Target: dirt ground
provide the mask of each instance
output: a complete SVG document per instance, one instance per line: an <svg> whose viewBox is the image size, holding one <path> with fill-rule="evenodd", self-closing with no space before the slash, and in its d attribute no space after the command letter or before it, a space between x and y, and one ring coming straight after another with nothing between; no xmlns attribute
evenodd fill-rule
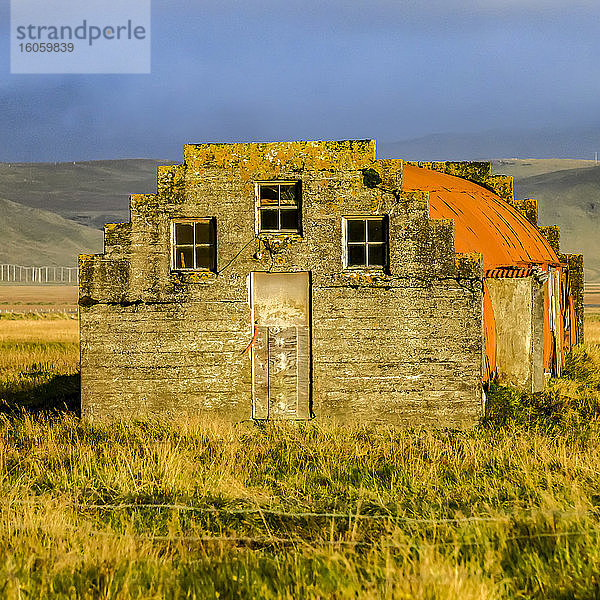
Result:
<svg viewBox="0 0 600 600"><path fill-rule="evenodd" d="M593 314L600 315L600 283L594 283L585 285L584 300L585 310L586 314Z"/></svg>
<svg viewBox="0 0 600 600"><path fill-rule="evenodd" d="M41 286L27 285L0 285L0 313L13 312L77 312L78 286L64 285L45 285Z"/></svg>

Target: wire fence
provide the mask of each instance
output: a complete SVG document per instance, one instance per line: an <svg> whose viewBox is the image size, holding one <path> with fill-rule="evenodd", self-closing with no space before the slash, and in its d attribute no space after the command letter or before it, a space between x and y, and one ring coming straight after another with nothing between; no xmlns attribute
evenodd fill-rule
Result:
<svg viewBox="0 0 600 600"><path fill-rule="evenodd" d="M359 548L405 549L407 545L414 547L424 546L435 547L474 547L487 545L489 541L428 541L424 543L420 540L412 539L408 542L403 544L394 541L384 540L371 541L321 538L313 539L273 536L229 536L225 535L189 536L134 534L93 529L86 533L93 535L127 540L154 542L160 542L170 544L227 544L235 546L261 547L276 546L344 547ZM550 532L530 532L524 535L507 536L503 538L505 542L516 541L525 541L533 539L562 539L586 536L592 536L597 537L600 533L599 527L582 530L570 530ZM20 528L12 526L14 530L24 533L40 533L38 528ZM63 523L61 527L74 531L80 529L75 526L67 526Z"/></svg>
<svg viewBox="0 0 600 600"><path fill-rule="evenodd" d="M78 267L56 266L26 266L14 264L2 263L0 266L0 283L35 283L72 284L74 285L78 283Z"/></svg>
<svg viewBox="0 0 600 600"><path fill-rule="evenodd" d="M150 503L94 504L67 502L60 505L78 509L104 510L114 512L120 510L149 508L200 512L206 514L226 516L241 515L259 515L264 519L266 515L295 519L346 519L349 524L354 520L425 525L463 525L471 523L509 523L526 518L552 518L555 531L535 531L529 528L526 534L504 536L504 541L519 541L544 538L563 539L584 536L599 536L600 528L587 526L580 529L557 530L558 520L568 518L598 518L600 514L597 509L564 511L532 509L510 512L498 515L464 516L449 518L412 517L404 515L301 511L288 511L258 507L246 508L224 508L192 506L182 504ZM406 544L380 535L375 539L354 539L354 531L350 539L342 537L328 537L281 536L271 532L266 535L227 535L222 533L211 535L166 535L120 532L62 523L60 527L85 534L139 541L158 542L170 544L223 544L250 547L287 546L324 546L358 548L405 548ZM17 506L44 507L44 502L36 500L0 500L0 507L11 509ZM426 546L456 546L457 540L443 541L427 540ZM485 544L486 540L465 540L458 542L462 546L479 546ZM413 537L409 543L413 545L420 545L420 541Z"/></svg>
<svg viewBox="0 0 600 600"><path fill-rule="evenodd" d="M64 502L61 506L67 506L72 508L114 511L132 509L146 509L150 508L227 515L269 515L287 518L317 518L350 520L357 519L369 521L389 521L422 524L457 524L469 522L500 522L513 520L520 518L550 517L557 518L600 517L600 509L591 509L566 511L534 509L507 512L497 515L484 515L434 518L391 514L373 514L354 512L287 511L260 507L234 508L201 507L184 504L154 503L121 503L117 504L103 503ZM16 505L35 506L44 506L42 500L11 499L0 501L0 506L12 506Z"/></svg>
<svg viewBox="0 0 600 600"><path fill-rule="evenodd" d="M163 536L144 534L124 534L108 531L92 530L96 535L146 541L174 543L195 543L202 544L227 543L235 545L252 546L292 545L319 546L338 546L360 548L372 548L377 547L389 549L398 549L405 548L407 544L401 544L397 542L380 540L372 541L321 538L315 539L296 538L273 536L264 536L260 537L248 536ZM504 541L519 541L550 538L554 539L578 537L588 535L597 536L600 532L599 527L583 530L570 530L551 532L531 532L525 535L506 536ZM486 545L486 541L462 541L458 543L454 541L439 542L429 541L425 545L435 547L450 546L454 547L458 545L471 547ZM420 541L412 539L409 544L413 546L423 545Z"/></svg>

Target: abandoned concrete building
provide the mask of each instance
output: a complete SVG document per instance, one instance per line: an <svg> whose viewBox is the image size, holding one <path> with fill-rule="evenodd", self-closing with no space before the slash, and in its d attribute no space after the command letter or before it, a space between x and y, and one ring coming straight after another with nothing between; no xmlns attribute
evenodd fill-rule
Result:
<svg viewBox="0 0 600 600"><path fill-rule="evenodd" d="M342 422L428 423L461 427L475 423L485 414L483 383L493 379L529 390L540 390L552 373L558 373L570 348L583 339L583 256L560 254L558 227L538 227L535 200L515 201L510 176L492 176L489 163L414 163L376 158L374 140L353 141L186 145L183 165L159 167L157 193L130 196L130 223L106 224L104 254L80 256L80 299L82 415L88 419L192 415L218 416L233 420L284 420L329 419Z"/></svg>

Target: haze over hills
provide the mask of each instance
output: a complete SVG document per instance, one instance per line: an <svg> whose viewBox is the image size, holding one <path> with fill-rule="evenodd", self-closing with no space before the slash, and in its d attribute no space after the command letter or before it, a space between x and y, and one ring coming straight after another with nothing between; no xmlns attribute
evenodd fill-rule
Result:
<svg viewBox="0 0 600 600"><path fill-rule="evenodd" d="M94 253L101 252L103 247L103 235L100 230L85 226L64 218L55 213L28 207L0 198L0 263L43 266L76 266L78 253Z"/></svg>
<svg viewBox="0 0 600 600"><path fill-rule="evenodd" d="M515 181L536 175L573 169L582 169L588 167L594 167L600 165L600 163L594 160L572 159L528 159L494 159L491 161L492 175L502 174L514 177Z"/></svg>
<svg viewBox="0 0 600 600"><path fill-rule="evenodd" d="M488 160L493 157L517 157L566 159L571 158L594 159L596 151L600 154L600 126L562 130L549 129L531 130L496 130L474 133L437 133L417 138L378 144L378 155L382 158L402 158L408 160Z"/></svg>

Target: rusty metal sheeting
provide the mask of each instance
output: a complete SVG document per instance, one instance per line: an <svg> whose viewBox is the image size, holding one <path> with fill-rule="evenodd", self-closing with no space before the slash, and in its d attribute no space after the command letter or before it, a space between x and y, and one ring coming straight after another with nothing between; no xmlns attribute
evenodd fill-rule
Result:
<svg viewBox="0 0 600 600"><path fill-rule="evenodd" d="M522 278L534 275L534 269L527 267L524 268L520 267L515 267L509 266L485 270L485 278Z"/></svg>
<svg viewBox="0 0 600 600"><path fill-rule="evenodd" d="M455 224L455 250L461 253L478 252L483 255L483 266L486 271L501 266L532 263L558 265L560 261L546 240L525 217L494 193L481 186L461 178L439 172L404 164L403 169L403 187L404 191L415 190L429 191L430 217L436 219L452 219Z"/></svg>

